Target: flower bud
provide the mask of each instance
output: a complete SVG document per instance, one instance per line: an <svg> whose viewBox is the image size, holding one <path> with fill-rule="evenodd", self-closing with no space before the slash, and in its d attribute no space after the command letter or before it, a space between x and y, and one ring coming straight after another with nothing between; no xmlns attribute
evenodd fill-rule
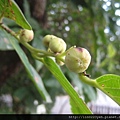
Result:
<svg viewBox="0 0 120 120"><path fill-rule="evenodd" d="M43 39L43 43L46 47L50 47L49 46L50 41L54 38L58 38L56 36L52 35L46 35Z"/></svg>
<svg viewBox="0 0 120 120"><path fill-rule="evenodd" d="M54 53L61 53L65 52L66 48L66 44L63 39L57 37L55 38L54 38L50 41L49 46L50 50Z"/></svg>
<svg viewBox="0 0 120 120"><path fill-rule="evenodd" d="M79 47L75 48L77 47L72 47L74 48L69 49L66 55L65 59L65 63L68 69L70 69L72 71L77 73L81 73L85 71L88 67L91 61L91 56L89 52L84 48Z"/></svg>
<svg viewBox="0 0 120 120"><path fill-rule="evenodd" d="M21 31L20 36L20 41L23 42L29 42L33 39L34 35L34 34L33 30L29 30L25 29Z"/></svg>

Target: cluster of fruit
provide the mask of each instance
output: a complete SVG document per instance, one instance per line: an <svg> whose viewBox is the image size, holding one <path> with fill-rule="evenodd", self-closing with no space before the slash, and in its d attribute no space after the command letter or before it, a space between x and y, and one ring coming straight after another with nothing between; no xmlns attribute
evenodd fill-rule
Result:
<svg viewBox="0 0 120 120"><path fill-rule="evenodd" d="M70 48L67 50L66 51L67 46L64 40L60 38L53 35L46 35L43 39L43 43L47 48L48 46L48 52L49 52L56 55L57 56L61 56L61 59L60 57L56 57L56 61L59 65L63 65L65 64L68 69L76 73L80 73L85 72L85 71L88 67L91 61L91 56L89 52L85 48L79 47L74 46ZM22 42L28 42L32 40L34 36L34 34L32 30L28 30L24 29L26 30L22 30L19 37Z"/></svg>

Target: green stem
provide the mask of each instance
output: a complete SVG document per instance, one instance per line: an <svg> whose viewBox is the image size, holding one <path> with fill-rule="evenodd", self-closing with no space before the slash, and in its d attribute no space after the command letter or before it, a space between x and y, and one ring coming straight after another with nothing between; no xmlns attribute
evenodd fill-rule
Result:
<svg viewBox="0 0 120 120"><path fill-rule="evenodd" d="M39 56L39 57L44 56L51 56L55 57L55 55L49 52L43 50L37 49L33 47L29 44L26 42L21 43L30 51L31 51L32 54L35 54ZM42 54L44 55L39 55Z"/></svg>
<svg viewBox="0 0 120 120"><path fill-rule="evenodd" d="M96 81L92 79L91 79L83 74L84 73L80 73L79 76L80 80L92 86L96 87Z"/></svg>
<svg viewBox="0 0 120 120"><path fill-rule="evenodd" d="M72 48L77 46L73 46L69 48L69 49L62 53L56 56L59 58L60 58L66 55L66 53Z"/></svg>
<svg viewBox="0 0 120 120"><path fill-rule="evenodd" d="M64 63L65 63L65 60L62 58L57 58Z"/></svg>
<svg viewBox="0 0 120 120"><path fill-rule="evenodd" d="M37 53L41 52L42 51L33 47L29 44L26 42L22 42L22 43L29 51Z"/></svg>
<svg viewBox="0 0 120 120"><path fill-rule="evenodd" d="M62 53L55 56L53 56L57 58L55 59L58 59L64 63L65 63L65 59L61 57L63 57L66 56L67 52L72 48L77 46L73 46L71 47L66 51Z"/></svg>
<svg viewBox="0 0 120 120"><path fill-rule="evenodd" d="M47 56L43 54L39 54L31 53L34 58L36 56L38 58L42 58Z"/></svg>
<svg viewBox="0 0 120 120"><path fill-rule="evenodd" d="M67 51L66 51L60 54L56 56L59 58L60 58L64 56L65 56Z"/></svg>
<svg viewBox="0 0 120 120"><path fill-rule="evenodd" d="M43 60L44 59L37 56L34 54L31 55L37 60L41 61L42 63Z"/></svg>

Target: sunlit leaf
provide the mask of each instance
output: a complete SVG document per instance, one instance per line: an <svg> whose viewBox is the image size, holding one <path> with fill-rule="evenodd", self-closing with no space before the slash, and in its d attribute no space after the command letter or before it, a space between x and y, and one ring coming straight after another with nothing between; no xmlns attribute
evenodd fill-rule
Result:
<svg viewBox="0 0 120 120"><path fill-rule="evenodd" d="M24 16L22 12L18 6L15 2L16 1L10 0L0 0L0 17L6 17L15 21L17 24L26 29L30 29L31 30L32 29L30 25Z"/></svg>
<svg viewBox="0 0 120 120"><path fill-rule="evenodd" d="M96 79L96 83L97 87L109 96L117 103L120 105L120 76L111 74L106 74L108 75L104 75Z"/></svg>

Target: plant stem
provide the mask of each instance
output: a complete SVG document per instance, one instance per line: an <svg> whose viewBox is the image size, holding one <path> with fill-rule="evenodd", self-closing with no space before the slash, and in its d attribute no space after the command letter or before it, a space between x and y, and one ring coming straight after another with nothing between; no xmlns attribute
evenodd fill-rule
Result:
<svg viewBox="0 0 120 120"><path fill-rule="evenodd" d="M92 86L96 87L96 81L93 79L91 79L83 74L84 73L79 73L81 74L78 74L81 81L82 81Z"/></svg>
<svg viewBox="0 0 120 120"><path fill-rule="evenodd" d="M60 58L66 55L66 53L72 48L77 46L73 46L69 48L69 49L62 53L56 56L59 58Z"/></svg>
<svg viewBox="0 0 120 120"><path fill-rule="evenodd" d="M59 58L59 60L61 60L64 64L65 62L65 60L63 58Z"/></svg>
<svg viewBox="0 0 120 120"><path fill-rule="evenodd" d="M32 52L30 53L42 53L46 55L52 56L54 55L48 52L43 50L37 49L33 47L29 44L26 42L21 43L29 50Z"/></svg>
<svg viewBox="0 0 120 120"><path fill-rule="evenodd" d="M13 31L5 25L2 23L0 23L0 25L2 28L13 36L19 41L19 39L14 31Z"/></svg>

